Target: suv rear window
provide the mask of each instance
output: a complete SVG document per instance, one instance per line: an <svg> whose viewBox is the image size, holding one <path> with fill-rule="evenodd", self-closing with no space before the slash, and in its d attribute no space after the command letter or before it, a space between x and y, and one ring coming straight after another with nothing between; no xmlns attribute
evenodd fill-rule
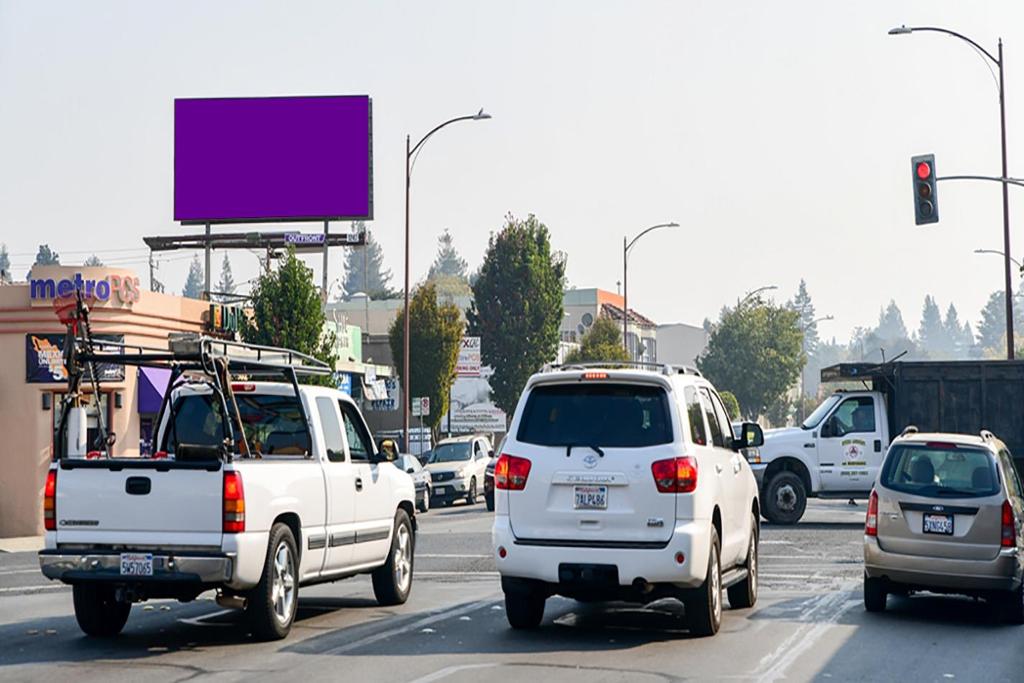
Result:
<svg viewBox="0 0 1024 683"><path fill-rule="evenodd" d="M881 484L889 489L916 495L942 497L986 497L999 493L1001 488L994 458L991 453L983 449L942 444L902 445L893 448L886 461L881 477Z"/></svg>
<svg viewBox="0 0 1024 683"><path fill-rule="evenodd" d="M604 383L600 384L564 384L537 387L530 392L516 437L519 441L535 445L552 446L646 447L673 442L673 436L667 396L663 389L652 386Z"/></svg>

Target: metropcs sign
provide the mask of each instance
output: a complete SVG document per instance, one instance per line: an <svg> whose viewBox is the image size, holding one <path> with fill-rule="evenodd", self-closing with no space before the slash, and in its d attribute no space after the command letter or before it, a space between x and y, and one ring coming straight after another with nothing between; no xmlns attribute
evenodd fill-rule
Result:
<svg viewBox="0 0 1024 683"><path fill-rule="evenodd" d="M139 278L131 275L111 274L101 278L84 278L81 272L77 272L72 276L61 278L32 278L29 282L30 300L35 301L47 301L60 297L67 297L80 290L85 298L92 298L99 302L107 302L113 299L123 304L133 304L139 300L141 291Z"/></svg>

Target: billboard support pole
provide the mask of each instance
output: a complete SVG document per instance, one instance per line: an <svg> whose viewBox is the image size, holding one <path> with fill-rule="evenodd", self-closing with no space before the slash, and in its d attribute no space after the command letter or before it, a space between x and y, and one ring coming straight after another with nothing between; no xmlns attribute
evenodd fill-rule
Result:
<svg viewBox="0 0 1024 683"><path fill-rule="evenodd" d="M322 291L323 303L325 312L329 294L328 289L328 247L329 221L325 220L324 223L324 235L323 258Z"/></svg>
<svg viewBox="0 0 1024 683"><path fill-rule="evenodd" d="M210 300L211 284L211 253L212 249L211 232L211 223L205 223L205 276L204 299Z"/></svg>

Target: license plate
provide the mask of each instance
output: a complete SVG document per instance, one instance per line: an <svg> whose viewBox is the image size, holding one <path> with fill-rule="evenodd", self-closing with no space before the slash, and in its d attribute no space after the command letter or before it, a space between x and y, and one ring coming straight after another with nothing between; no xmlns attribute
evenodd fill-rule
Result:
<svg viewBox="0 0 1024 683"><path fill-rule="evenodd" d="M923 532L932 534L953 535L953 516L946 514L925 514L923 518Z"/></svg>
<svg viewBox="0 0 1024 683"><path fill-rule="evenodd" d="M574 486L574 509L607 509L607 486Z"/></svg>
<svg viewBox="0 0 1024 683"><path fill-rule="evenodd" d="M434 490L434 494L437 495L444 495L448 492L448 487L441 486L437 486Z"/></svg>
<svg viewBox="0 0 1024 683"><path fill-rule="evenodd" d="M120 574L127 576L153 576L153 555L150 553L122 553L120 556Z"/></svg>

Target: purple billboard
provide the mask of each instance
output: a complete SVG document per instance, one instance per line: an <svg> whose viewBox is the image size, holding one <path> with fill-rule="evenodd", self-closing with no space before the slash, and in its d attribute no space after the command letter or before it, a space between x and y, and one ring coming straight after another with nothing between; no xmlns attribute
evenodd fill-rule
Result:
<svg viewBox="0 0 1024 683"><path fill-rule="evenodd" d="M174 220L190 224L275 221L372 219L372 108L369 96L316 96L302 97L175 99L174 184Z"/></svg>

